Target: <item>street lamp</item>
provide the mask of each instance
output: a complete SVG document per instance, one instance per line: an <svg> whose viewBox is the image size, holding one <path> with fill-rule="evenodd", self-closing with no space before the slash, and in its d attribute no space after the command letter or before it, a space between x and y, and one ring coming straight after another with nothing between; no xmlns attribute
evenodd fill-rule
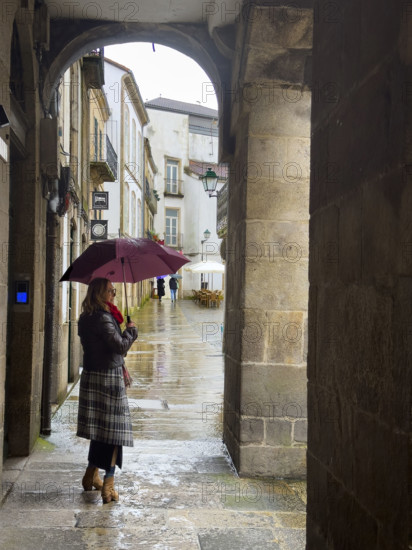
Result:
<svg viewBox="0 0 412 550"><path fill-rule="evenodd" d="M202 249L201 260L203 263L203 243L207 241L210 237L211 234L209 230L207 229L206 229L203 234L204 238L201 242Z"/></svg>
<svg viewBox="0 0 412 550"><path fill-rule="evenodd" d="M217 194L213 194L216 189L217 181L218 181L218 177L214 171L209 167L204 175L199 177L202 181L204 187L204 191L208 193L209 193L209 197L217 197Z"/></svg>
<svg viewBox="0 0 412 550"><path fill-rule="evenodd" d="M201 251L202 249L201 256L201 260L203 263L203 243L207 241L210 237L211 234L209 230L207 229L206 229L203 234L204 238L205 239L201 240ZM201 288L204 288L205 286L204 275L205 274L201 273ZM206 255L206 259L207 261L207 257Z"/></svg>

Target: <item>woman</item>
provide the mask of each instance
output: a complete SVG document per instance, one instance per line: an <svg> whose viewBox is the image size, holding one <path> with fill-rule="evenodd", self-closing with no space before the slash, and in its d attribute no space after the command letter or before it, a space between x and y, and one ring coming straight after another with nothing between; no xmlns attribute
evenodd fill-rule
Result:
<svg viewBox="0 0 412 550"><path fill-rule="evenodd" d="M82 481L85 491L90 490L94 487L102 492L103 504L118 499L118 494L114 489L114 475L116 463L120 469L122 465L122 445L133 446L131 421L122 369L125 355L137 337L137 328L133 322L127 323L126 329L122 334L119 323L123 319L120 312L113 303L116 292L111 282L104 278L95 278L89 285L86 297L82 305L82 313L79 319L78 331L84 351L83 366L80 383L77 435L90 440L88 459L89 463ZM103 483L99 476L98 468L104 469L106 472Z"/></svg>
<svg viewBox="0 0 412 550"><path fill-rule="evenodd" d="M165 282L163 278L158 278L157 281L157 290L159 301L160 303L162 298L165 294Z"/></svg>

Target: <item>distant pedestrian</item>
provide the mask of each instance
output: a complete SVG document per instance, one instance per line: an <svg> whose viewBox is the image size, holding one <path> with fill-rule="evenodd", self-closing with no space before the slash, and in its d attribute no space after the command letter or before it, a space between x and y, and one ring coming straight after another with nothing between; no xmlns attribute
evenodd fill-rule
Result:
<svg viewBox="0 0 412 550"><path fill-rule="evenodd" d="M178 285L177 281L175 277L170 277L169 281L169 285L171 296L171 301L174 302L176 301L176 295L178 287Z"/></svg>
<svg viewBox="0 0 412 550"><path fill-rule="evenodd" d="M102 492L103 504L119 498L114 488L114 478L115 466L122 467L122 445L133 446L132 427L123 374L124 356L137 337L137 328L133 322L128 322L124 331L119 328L124 317L114 304L115 290L111 282L104 278L96 278L89 283L87 294L82 305L82 313L79 318L78 331L83 348L83 370L81 375L79 401L77 435L90 440L88 459L89 463L82 481L83 488L88 491L94 487ZM103 483L99 476L98 468L106 471Z"/></svg>
<svg viewBox="0 0 412 550"><path fill-rule="evenodd" d="M159 302L161 302L162 297L165 296L165 283L164 278L161 278L157 279L157 291L159 299Z"/></svg>

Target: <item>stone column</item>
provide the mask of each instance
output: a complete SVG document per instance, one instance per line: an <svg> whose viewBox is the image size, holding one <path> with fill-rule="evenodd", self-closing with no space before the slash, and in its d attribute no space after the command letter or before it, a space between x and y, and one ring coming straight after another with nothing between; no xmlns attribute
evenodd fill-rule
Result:
<svg viewBox="0 0 412 550"><path fill-rule="evenodd" d="M258 476L302 477L305 473L307 415L306 396L306 337L308 290L308 242L310 119L310 93L305 83L305 69L311 46L312 16L310 10L289 11L285 8L266 8L256 6L242 17L238 32L239 61L235 62L232 109L232 128L237 142L229 180L229 217L227 251L227 292L225 335L225 367L224 440L240 474Z"/></svg>
<svg viewBox="0 0 412 550"><path fill-rule="evenodd" d="M21 107L12 93L6 98L11 110L10 143L10 200L8 274L9 295L7 337L7 378L5 399L8 451L11 456L23 456L30 452L39 434L44 334L43 328L44 314L44 283L45 217L46 202L43 197L44 190L40 176L39 147L39 123L41 111L37 93L37 79L38 69L32 33L34 12L23 8L15 15L20 54L14 57L21 60L22 91L18 96L25 101ZM15 304L13 292L15 280L29 280L29 305Z"/></svg>
<svg viewBox="0 0 412 550"><path fill-rule="evenodd" d="M9 137L10 131L7 129L0 132L0 194L1 198L0 205L0 239L2 244L1 249L0 272L0 328L1 332L0 343L0 467L3 463L4 422L5 418L5 398L7 339L8 291L9 249L8 241L9 239L9 175L10 141ZM0 102L10 115L10 104L8 95L3 92L8 89L9 85L9 74L10 52L10 48L2 48L0 51ZM1 34L5 33L5 25L0 23ZM2 480L2 466L0 468L0 484Z"/></svg>

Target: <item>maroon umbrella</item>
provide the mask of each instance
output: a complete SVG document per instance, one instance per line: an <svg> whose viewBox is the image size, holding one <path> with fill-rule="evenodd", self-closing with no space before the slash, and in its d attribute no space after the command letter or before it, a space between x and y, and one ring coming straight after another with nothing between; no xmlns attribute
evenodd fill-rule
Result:
<svg viewBox="0 0 412 550"><path fill-rule="evenodd" d="M59 281L74 281L88 284L93 278L103 277L115 282L133 283L162 274L173 274L182 266L190 261L184 255L169 247L157 243L147 238L118 238L97 242L89 246L69 267ZM128 308L126 298L126 308Z"/></svg>

